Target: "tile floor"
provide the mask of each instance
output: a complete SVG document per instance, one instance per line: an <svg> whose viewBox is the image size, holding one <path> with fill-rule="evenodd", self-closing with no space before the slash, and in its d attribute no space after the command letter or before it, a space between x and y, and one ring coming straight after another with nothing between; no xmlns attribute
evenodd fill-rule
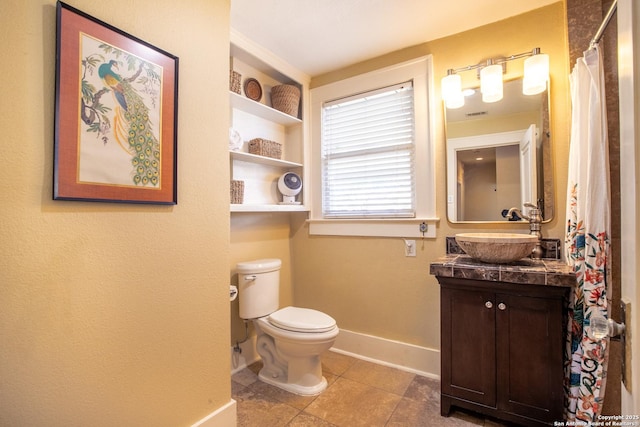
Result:
<svg viewBox="0 0 640 427"><path fill-rule="evenodd" d="M329 351L322 355L323 373L329 384L326 390L318 396L305 397L292 394L258 380L257 374L262 366L260 361L232 375L232 396L237 402L238 427L276 427L280 426L295 427L377 427L466 426L501 426L506 425L465 412L453 411L450 417L440 417L439 395L440 383L436 380Z"/></svg>

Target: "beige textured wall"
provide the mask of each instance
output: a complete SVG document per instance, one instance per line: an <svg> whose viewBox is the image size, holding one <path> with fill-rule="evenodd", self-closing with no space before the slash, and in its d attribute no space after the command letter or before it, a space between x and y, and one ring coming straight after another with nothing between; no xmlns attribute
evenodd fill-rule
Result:
<svg viewBox="0 0 640 427"><path fill-rule="evenodd" d="M539 122L540 118L537 114L530 112L528 113L520 113L489 119L473 120L458 122L449 122L446 127L447 137L452 138L470 136L482 134L505 132L529 128L530 124Z"/></svg>
<svg viewBox="0 0 640 427"><path fill-rule="evenodd" d="M1 71L5 80L0 105L0 335L0 426L188 426L230 401L228 273L229 256L228 169L228 98L229 0L153 0L69 1L75 7L180 57L179 81L178 206L160 206L52 201L55 46L55 0L3 0L0 4L0 36L4 43Z"/></svg>
<svg viewBox="0 0 640 427"><path fill-rule="evenodd" d="M446 219L446 192L445 148L442 106L437 102L436 117L436 162L437 214L440 219L436 238L417 243L417 258L405 258L403 251L404 245L401 239L328 237L310 236L304 221L294 221L293 230L294 300L296 305L313 307L325 311L336 318L340 327L354 331L432 348L439 348L439 291L436 279L429 275L429 263L445 253L445 237L460 232L476 230L526 231L526 227L515 225L463 225L449 223ZM561 238L564 212L569 133L569 110L567 42L564 2L559 2L533 12L452 36L411 47L331 73L313 78L311 86L316 87L344 78L428 54L433 54L436 99L440 100L439 83L448 68L456 68L479 62L483 59L525 52L537 47L550 55L552 132L555 168L556 214L553 220L542 228L544 237ZM522 74L522 61L515 61L509 67L506 80ZM462 73L463 79L475 79L475 73Z"/></svg>

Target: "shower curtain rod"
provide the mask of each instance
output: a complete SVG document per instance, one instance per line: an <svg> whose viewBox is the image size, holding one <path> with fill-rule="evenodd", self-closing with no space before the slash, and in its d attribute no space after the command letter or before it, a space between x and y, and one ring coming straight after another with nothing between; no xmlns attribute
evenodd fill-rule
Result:
<svg viewBox="0 0 640 427"><path fill-rule="evenodd" d="M604 19L592 40L590 41L589 49L593 48L600 40L605 30L617 8L617 0L614 0L609 9Z"/></svg>

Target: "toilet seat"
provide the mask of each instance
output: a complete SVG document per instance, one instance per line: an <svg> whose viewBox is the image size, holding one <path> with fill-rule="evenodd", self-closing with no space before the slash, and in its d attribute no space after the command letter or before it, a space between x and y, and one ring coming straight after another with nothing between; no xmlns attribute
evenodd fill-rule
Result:
<svg viewBox="0 0 640 427"><path fill-rule="evenodd" d="M275 327L289 331L295 332L316 333L328 332L336 328L336 321L330 316L322 312L316 310L289 306L281 309L269 315L269 323Z"/></svg>

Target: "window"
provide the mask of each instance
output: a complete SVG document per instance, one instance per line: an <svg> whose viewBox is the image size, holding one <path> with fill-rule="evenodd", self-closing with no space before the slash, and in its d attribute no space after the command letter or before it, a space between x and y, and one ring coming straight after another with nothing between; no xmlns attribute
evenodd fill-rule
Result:
<svg viewBox="0 0 640 427"><path fill-rule="evenodd" d="M311 178L311 191L312 206L309 228L310 234L414 237L435 237L435 213L435 170L433 150L433 122L428 94L432 85L430 56L314 88L311 92L312 169ZM428 225L428 232L423 234L419 227L423 222Z"/></svg>
<svg viewBox="0 0 640 427"><path fill-rule="evenodd" d="M322 116L322 210L324 218L344 217L415 217L414 134L413 86L411 81L400 84L325 103Z"/></svg>

